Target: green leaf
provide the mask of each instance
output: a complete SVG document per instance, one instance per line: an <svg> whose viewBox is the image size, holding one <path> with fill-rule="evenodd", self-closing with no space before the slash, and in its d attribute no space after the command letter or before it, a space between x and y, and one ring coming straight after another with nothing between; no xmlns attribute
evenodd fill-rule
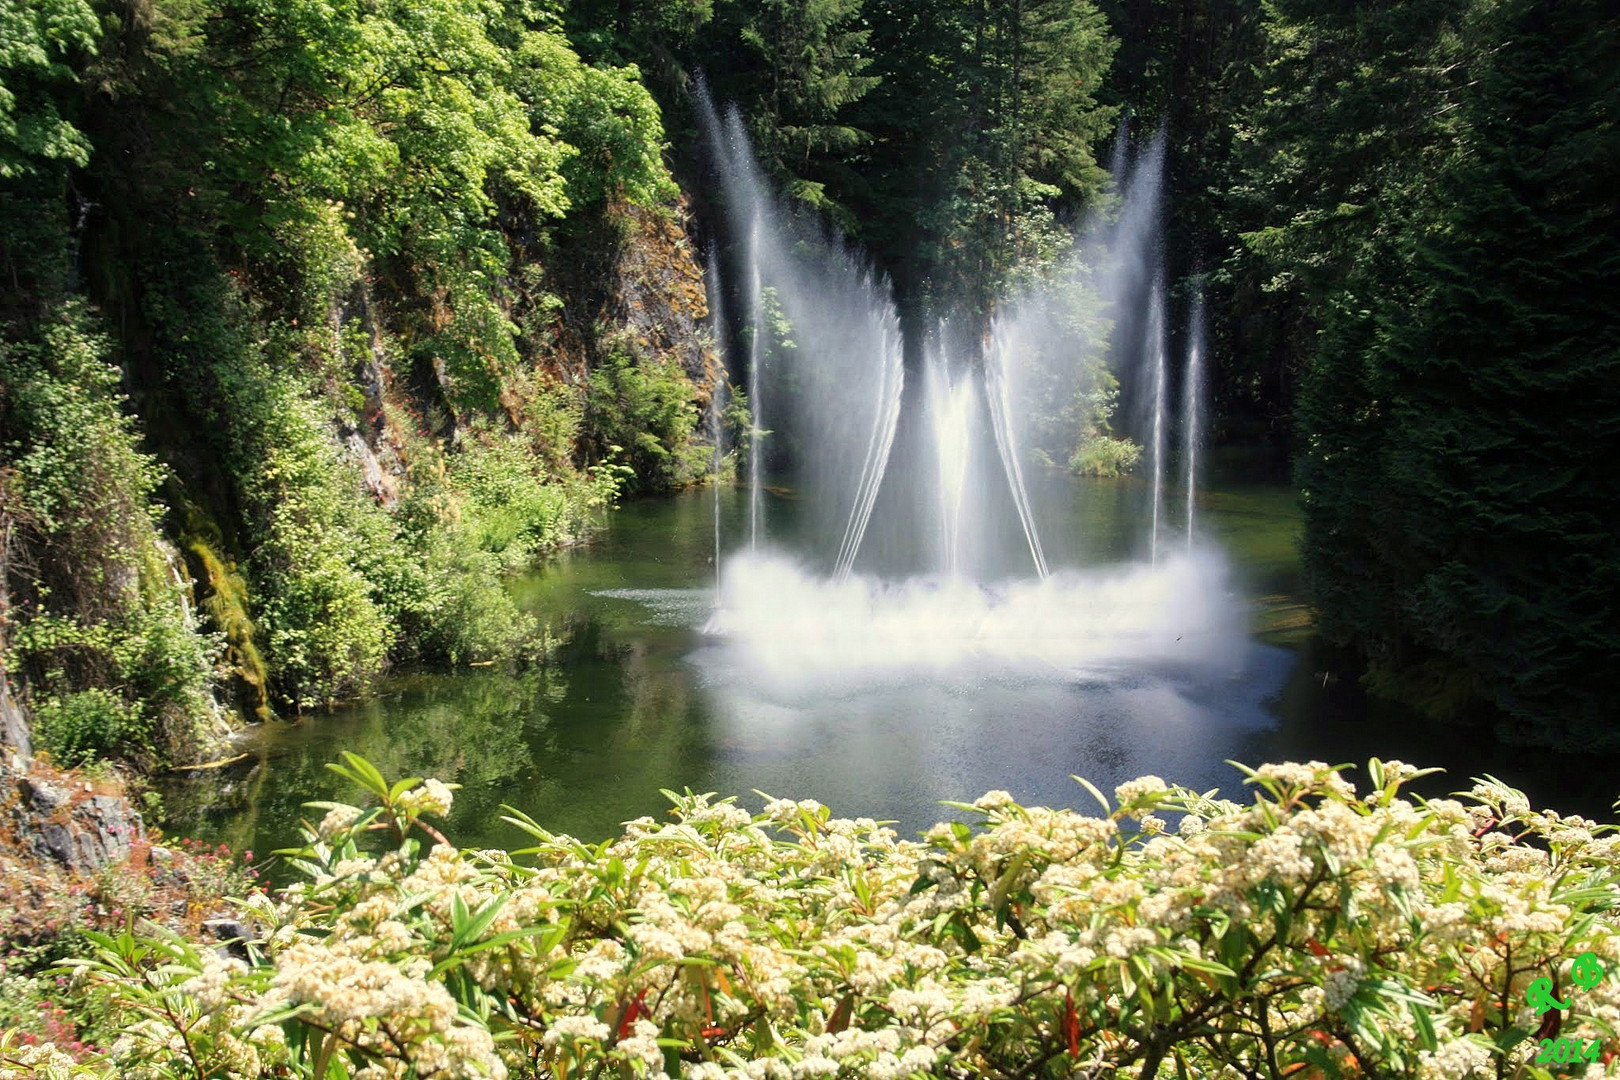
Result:
<svg viewBox="0 0 1620 1080"><path fill-rule="evenodd" d="M1087 790L1098 802L1105 816L1112 816L1113 808L1109 801L1095 784L1083 777L1071 774L1071 778Z"/></svg>
<svg viewBox="0 0 1620 1080"><path fill-rule="evenodd" d="M433 978L457 966L468 957L479 953L504 947L524 939L537 937L542 939L538 944L536 952L542 955L554 948L566 934L565 924L533 926L505 932L456 949L429 972L427 978Z"/></svg>
<svg viewBox="0 0 1620 1080"><path fill-rule="evenodd" d="M243 1022L243 1030L250 1030L256 1027L270 1025L281 1025L312 1012L318 1012L322 1007L318 1002L304 1002L297 1004L284 1004L253 1016Z"/></svg>
<svg viewBox="0 0 1620 1080"><path fill-rule="evenodd" d="M1438 1041L1429 1006L1409 1002L1409 1011L1418 1030L1422 1048L1431 1052L1437 1049Z"/></svg>
<svg viewBox="0 0 1620 1080"><path fill-rule="evenodd" d="M387 800L390 804L397 800L399 796L422 782L422 777L408 777L396 781L388 791Z"/></svg>
<svg viewBox="0 0 1620 1080"><path fill-rule="evenodd" d="M462 924L454 930L451 946L452 951L458 950L467 942L480 936L496 918L510 897L510 893L499 893L484 903L477 912L462 920ZM466 909L458 893L453 896L453 917L458 905L461 915L466 916Z"/></svg>
<svg viewBox="0 0 1620 1080"><path fill-rule="evenodd" d="M1012 858L992 888L986 903L996 917L998 927L1005 922L1004 912L1008 895L1018 877L1029 863L1030 853L1026 851L1017 854Z"/></svg>
<svg viewBox="0 0 1620 1080"><path fill-rule="evenodd" d="M1195 972L1202 972L1225 977L1236 978L1237 973L1231 968L1219 962L1200 957L1196 957L1180 952L1173 952L1173 961L1178 967Z"/></svg>
<svg viewBox="0 0 1620 1080"><path fill-rule="evenodd" d="M386 803L389 798L389 786L380 772L367 760L355 753L345 750L341 753L347 763L347 767L334 763L328 763L326 767L335 773L348 779L376 795Z"/></svg>

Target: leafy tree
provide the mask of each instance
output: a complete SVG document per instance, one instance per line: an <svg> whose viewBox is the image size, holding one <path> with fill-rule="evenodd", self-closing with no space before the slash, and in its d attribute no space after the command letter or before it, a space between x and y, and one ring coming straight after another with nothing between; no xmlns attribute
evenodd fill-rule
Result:
<svg viewBox="0 0 1620 1080"><path fill-rule="evenodd" d="M999 0L983 4L951 0L906 4L874 0L869 6L881 82L857 110L857 119L875 135L863 166L859 218L910 307L923 304L944 313L958 306L982 326L993 300L1015 279L1017 268L1051 263L1067 234L1056 228L1058 208L1075 206L1099 190L1104 177L1090 150L1113 115L1096 100L1114 46L1103 18L1092 4L1036 0Z"/></svg>
<svg viewBox="0 0 1620 1080"><path fill-rule="evenodd" d="M635 66L609 68L584 64L560 35L530 31L521 37L513 58L513 89L530 109L531 125L537 130L553 130L573 152L559 166L570 205L597 210L608 199L622 199L649 206L673 198L678 193L662 161L663 127L660 112Z"/></svg>
<svg viewBox="0 0 1620 1080"><path fill-rule="evenodd" d="M0 181L31 173L41 162L65 162L83 166L92 150L87 139L63 112L62 88L78 81L75 62L82 55L96 51L101 30L93 6L86 0L0 0Z"/></svg>

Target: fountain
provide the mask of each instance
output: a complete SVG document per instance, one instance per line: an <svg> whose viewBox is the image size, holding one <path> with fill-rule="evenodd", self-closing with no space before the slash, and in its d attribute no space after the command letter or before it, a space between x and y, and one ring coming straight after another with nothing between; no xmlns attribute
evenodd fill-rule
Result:
<svg viewBox="0 0 1620 1080"><path fill-rule="evenodd" d="M720 484L724 461L724 430L723 425L724 405L728 384L722 373L711 390L708 406L708 431L713 444L712 459L713 492L713 563L715 578L715 592L718 597L721 584L722 553L721 502ZM713 326L725 326L725 317L722 295L713 286L719 279L718 261L711 252L706 267L706 281L710 286L708 300Z"/></svg>
<svg viewBox="0 0 1620 1080"><path fill-rule="evenodd" d="M698 659L715 686L750 686L782 702L930 681L933 686L963 679L1072 680L1126 667L1230 669L1243 638L1242 617L1223 587L1224 563L1209 552L1171 553L1161 541L1169 436L1166 307L1155 251L1163 133L1136 155L1115 220L1095 227L1061 280L1003 301L982 344L958 341L951 326L937 325L907 361L899 320L887 284L820 223L795 216L772 197L753 160L741 120L704 102L704 119L732 244L722 268L744 322L728 339L742 344L752 419L748 480L748 543L728 557L706 636L715 646ZM1029 472L1033 418L1076 398L1082 351L1107 348L1101 335L1076 328L1063 303L1079 291L1112 310L1122 354L1140 355L1148 384L1147 450L1152 506L1145 561L1093 566L1042 538L1060 510L1046 494L1059 480ZM1198 405L1189 398L1184 425L1193 440ZM780 489L766 479L790 459Z"/></svg>
<svg viewBox="0 0 1620 1080"><path fill-rule="evenodd" d="M1149 326L1146 346L1150 361L1152 376L1152 421L1149 454L1152 481L1150 545L1150 563L1157 565L1165 466L1166 434L1164 428L1167 371L1163 287L1156 283L1152 290L1149 311Z"/></svg>
<svg viewBox="0 0 1620 1080"><path fill-rule="evenodd" d="M1195 539L1194 518L1198 473L1197 460L1202 430L1201 406L1204 390L1203 384L1204 322L1203 301L1201 295L1195 298L1189 320L1187 360L1183 392L1183 424L1186 498L1186 537L1188 547L1191 551Z"/></svg>

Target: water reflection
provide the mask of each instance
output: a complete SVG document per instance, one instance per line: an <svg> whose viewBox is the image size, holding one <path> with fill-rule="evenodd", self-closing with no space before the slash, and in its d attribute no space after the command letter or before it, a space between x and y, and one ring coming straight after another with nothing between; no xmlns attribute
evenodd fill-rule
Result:
<svg viewBox="0 0 1620 1080"><path fill-rule="evenodd" d="M920 683L815 700L776 701L741 684L716 684L707 689L718 754L710 766L705 785L724 791L764 790L775 796L820 799L843 813L895 819L907 830L920 829L941 818L940 800L970 798L999 787L1030 804L1083 806L1090 800L1070 776L1080 774L1105 788L1147 772L1201 788L1230 785L1238 777L1223 761L1237 755L1250 735L1275 726L1263 703L1278 691L1292 664L1291 654L1279 649L1254 645L1235 671L1189 677L1184 670L1141 670L1129 676L1069 681L988 679L951 685Z"/></svg>
<svg viewBox="0 0 1620 1080"><path fill-rule="evenodd" d="M462 784L447 830L459 843L507 847L522 842L522 834L500 822L502 804L515 805L556 830L586 836L605 835L619 822L660 809L659 790L700 773L710 754L704 719L693 685L655 642L628 639L600 619L579 619L551 664L522 671L408 675L392 679L384 696L338 714L252 732L252 761L219 775L174 777L163 792L170 816L187 833L262 851L295 843L301 802L318 799L353 799L345 783L323 767L345 748L365 756L390 776L435 776Z"/></svg>
<svg viewBox="0 0 1620 1080"><path fill-rule="evenodd" d="M401 673L375 701L295 725L272 724L245 737L249 761L215 773L174 775L163 785L171 832L262 852L294 843L303 801L354 797L324 766L346 748L363 754L392 776L435 776L462 784L447 834L463 845L513 846L524 837L499 821L502 803L517 807L556 831L603 840L625 820L666 810L663 788L719 792L817 798L843 813L893 819L914 830L944 816L936 803L1002 788L1029 802L1088 808L1092 800L1069 776L1079 773L1104 788L1146 772L1203 789L1240 787L1225 759L1363 761L1372 754L1449 767L1430 792L1466 787L1467 776L1489 771L1527 789L1537 803L1599 816L1613 799L1612 770L1565 758L1493 747L1458 730L1426 728L1394 708L1368 708L1353 686L1323 685L1310 655L1262 643L1235 625L1219 662L1189 666L1161 653L1126 664L1116 657L1046 675L951 663L949 677L872 680L842 686L814 670L798 684L736 678L734 647L701 633L712 612L713 492L631 505L616 515L611 533L597 546L567 554L512 585L521 603L540 618L556 647L525 670L487 668L453 674ZM1201 526L1227 548L1233 573L1224 594L1241 610L1266 596L1287 607L1294 577L1292 495L1281 489L1233 489L1200 494ZM1118 562L1129 556L1123 517L1134 502L1121 485L1078 485L1065 507L1042 500L1071 531L1041 526L1066 564ZM721 527L733 536L743 525L747 500L726 492ZM773 506L773 529L792 519L792 503Z"/></svg>

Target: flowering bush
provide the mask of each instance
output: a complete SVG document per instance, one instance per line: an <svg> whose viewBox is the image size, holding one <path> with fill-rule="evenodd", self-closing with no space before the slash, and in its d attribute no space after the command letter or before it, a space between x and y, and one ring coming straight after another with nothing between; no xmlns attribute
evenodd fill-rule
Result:
<svg viewBox="0 0 1620 1080"><path fill-rule="evenodd" d="M448 811L453 791L435 780L390 782L351 754L336 769L370 792L371 808L326 803L296 860L309 879L274 897L256 891L237 905L256 936L233 953L161 933L96 935L96 955L73 966L123 1010L122 1033L100 1065L106 1075L134 1077L683 1077L782 1080L822 1077L1416 1077L1611 1075L1620 1005L1616 846L1611 827L1531 809L1523 795L1489 779L1458 800L1403 798L1401 789L1419 770L1373 760L1366 794L1323 763L1269 765L1249 774L1254 799L1246 805L1143 778L1120 786L1098 815L1020 806L1001 791L957 808L980 822L940 824L915 843L868 819L838 820L816 802L770 801L759 815L704 795L674 795L674 821L636 820L619 839L592 847L512 815L537 843L524 851L456 851L424 819ZM1537 1041L1551 1035L1601 1041L1600 1063L1535 1065ZM1615 973L1586 989L1571 978L1570 962L1589 950ZM1570 1010L1535 1014L1525 990L1545 977Z"/></svg>

